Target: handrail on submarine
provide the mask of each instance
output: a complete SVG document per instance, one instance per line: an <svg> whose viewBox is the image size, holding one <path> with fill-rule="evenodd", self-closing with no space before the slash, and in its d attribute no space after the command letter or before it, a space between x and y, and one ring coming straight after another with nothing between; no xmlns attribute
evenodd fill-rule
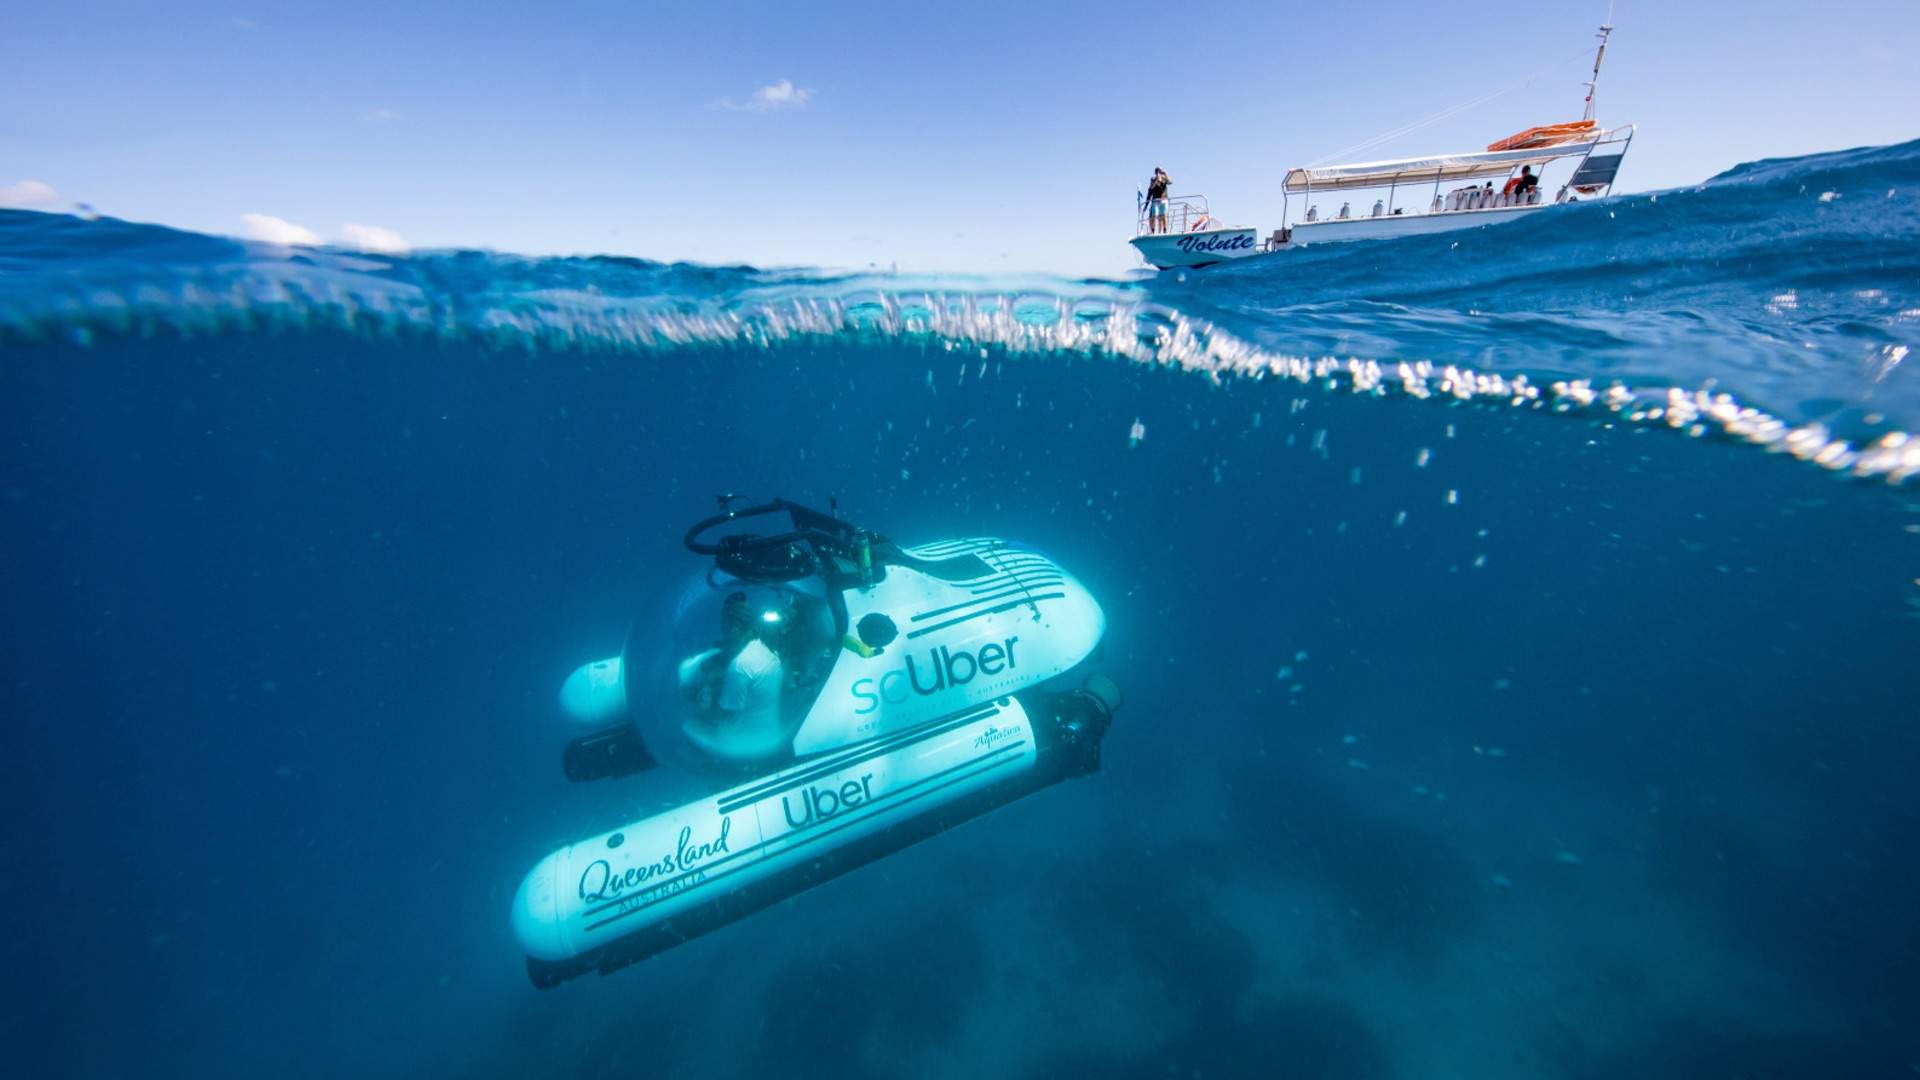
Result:
<svg viewBox="0 0 1920 1080"><path fill-rule="evenodd" d="M720 568L744 580L790 580L821 571L824 557L833 556L849 561L863 586L873 584L872 547L886 540L837 517L780 497L736 510L730 505L742 496L726 494L717 497L721 512L696 522L684 535L683 544L694 554L713 557ZM794 526L791 531L765 536L745 532L728 534L703 543L702 534L741 519L785 512Z"/></svg>

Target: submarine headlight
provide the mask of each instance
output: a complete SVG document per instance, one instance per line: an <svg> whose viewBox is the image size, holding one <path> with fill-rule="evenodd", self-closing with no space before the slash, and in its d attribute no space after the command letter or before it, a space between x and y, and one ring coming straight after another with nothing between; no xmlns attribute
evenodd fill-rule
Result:
<svg viewBox="0 0 1920 1080"><path fill-rule="evenodd" d="M773 610L768 610L761 613L761 618L764 623L771 624L778 624L783 620L783 616L779 611Z"/></svg>

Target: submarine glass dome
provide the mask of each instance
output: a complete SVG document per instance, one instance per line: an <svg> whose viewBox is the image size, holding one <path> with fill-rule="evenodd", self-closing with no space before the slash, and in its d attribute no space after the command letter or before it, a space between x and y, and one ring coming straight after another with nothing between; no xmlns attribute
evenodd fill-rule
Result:
<svg viewBox="0 0 1920 1080"><path fill-rule="evenodd" d="M664 652L652 652L652 662L626 666L629 700L636 703L635 719L645 743L657 758L697 770L763 764L790 755L794 733L806 717L835 658L842 634L821 582L813 578L774 584L744 581L717 571L699 574L682 589L675 605ZM629 661L645 656L629 642ZM644 678L651 687L633 684Z"/></svg>

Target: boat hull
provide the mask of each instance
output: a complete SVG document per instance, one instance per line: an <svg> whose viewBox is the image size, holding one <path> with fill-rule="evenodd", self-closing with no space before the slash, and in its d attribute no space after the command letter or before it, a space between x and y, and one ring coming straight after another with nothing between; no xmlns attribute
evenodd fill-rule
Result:
<svg viewBox="0 0 1920 1080"><path fill-rule="evenodd" d="M1225 228L1181 233L1149 234L1136 237L1130 242L1147 262L1160 269L1205 266L1232 259L1248 257L1259 253L1257 230L1250 228Z"/></svg>

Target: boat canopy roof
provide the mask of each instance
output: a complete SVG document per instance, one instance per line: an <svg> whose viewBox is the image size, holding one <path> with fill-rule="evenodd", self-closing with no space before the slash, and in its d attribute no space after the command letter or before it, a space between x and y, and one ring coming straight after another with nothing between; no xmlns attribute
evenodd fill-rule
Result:
<svg viewBox="0 0 1920 1080"><path fill-rule="evenodd" d="M1630 127L1593 132L1592 136L1552 146L1444 155L1313 168L1294 168L1286 174L1284 189L1288 194L1310 191L1339 191L1427 181L1455 181L1501 176L1522 165L1540 165L1559 158L1584 155L1598 145L1618 141L1617 137L1630 133Z"/></svg>

